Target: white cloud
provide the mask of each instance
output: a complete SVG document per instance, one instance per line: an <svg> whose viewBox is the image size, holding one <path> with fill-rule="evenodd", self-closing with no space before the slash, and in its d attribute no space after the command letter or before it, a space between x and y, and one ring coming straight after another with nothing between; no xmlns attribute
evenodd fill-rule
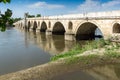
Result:
<svg viewBox="0 0 120 80"><path fill-rule="evenodd" d="M49 4L45 2L39 2L35 3L27 6L30 8L44 8L51 9L64 8L65 6L64 5L56 4Z"/></svg>
<svg viewBox="0 0 120 80"><path fill-rule="evenodd" d="M119 4L120 6L120 0L111 0L107 2L102 3L98 0L84 0L86 1L78 6L77 5L77 9L73 11L70 12L75 13L83 12L81 13L86 12L92 12L103 11L107 11L120 9L120 8ZM119 6L119 7L118 7L118 6Z"/></svg>
<svg viewBox="0 0 120 80"><path fill-rule="evenodd" d="M120 4L120 0L113 0L106 3L104 3L103 2L102 7L111 7L117 5L119 5Z"/></svg>

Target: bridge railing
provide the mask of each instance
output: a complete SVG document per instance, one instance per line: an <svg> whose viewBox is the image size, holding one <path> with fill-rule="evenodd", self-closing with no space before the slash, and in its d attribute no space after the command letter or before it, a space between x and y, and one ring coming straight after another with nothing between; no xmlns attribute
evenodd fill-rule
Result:
<svg viewBox="0 0 120 80"><path fill-rule="evenodd" d="M64 17L60 16L62 17L58 16L59 17L56 16L54 17L43 17L35 18L37 17L33 18L27 18L27 20L95 20L108 19L120 19L120 16L108 16L94 17L78 17L80 16L76 17Z"/></svg>

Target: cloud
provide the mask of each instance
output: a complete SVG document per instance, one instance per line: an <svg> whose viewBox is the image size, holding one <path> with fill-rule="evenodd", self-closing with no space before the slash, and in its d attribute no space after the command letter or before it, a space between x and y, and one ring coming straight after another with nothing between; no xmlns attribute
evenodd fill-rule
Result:
<svg viewBox="0 0 120 80"><path fill-rule="evenodd" d="M120 0L111 0L107 2L104 2L104 3L100 2L100 0L85 0L85 2L77 6L77 8L75 10L71 11L71 13L81 13L82 12L82 13L86 13L86 12L110 11L110 10L117 10L117 9L120 9L120 8L119 8L120 7L119 5L120 5ZM119 6L119 7L118 7Z"/></svg>
<svg viewBox="0 0 120 80"><path fill-rule="evenodd" d="M65 6L64 5L56 4L49 4L45 2L39 2L35 3L27 6L30 8L42 8L53 9L64 8Z"/></svg>
<svg viewBox="0 0 120 80"><path fill-rule="evenodd" d="M103 2L102 7L112 7L116 5L119 5L120 3L120 1L118 0L113 0L106 3L104 3Z"/></svg>

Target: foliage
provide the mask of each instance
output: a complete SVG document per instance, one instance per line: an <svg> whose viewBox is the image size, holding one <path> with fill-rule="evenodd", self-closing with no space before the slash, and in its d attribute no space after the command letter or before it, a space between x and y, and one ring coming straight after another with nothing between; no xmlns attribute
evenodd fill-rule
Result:
<svg viewBox="0 0 120 80"><path fill-rule="evenodd" d="M0 29L1 31L5 31L6 29L6 24L10 24L10 26L13 22L12 18L11 20L12 12L10 9L7 9L7 12L6 10L4 14L0 13ZM11 0L0 0L0 2L6 3L10 3Z"/></svg>
<svg viewBox="0 0 120 80"><path fill-rule="evenodd" d="M36 17L41 17L41 14L37 14Z"/></svg>
<svg viewBox="0 0 120 80"><path fill-rule="evenodd" d="M30 18L37 17L41 17L41 14L33 15L27 14L27 17Z"/></svg>
<svg viewBox="0 0 120 80"><path fill-rule="evenodd" d="M30 18L32 18L36 16L34 15L29 15L28 13L27 17Z"/></svg>
<svg viewBox="0 0 120 80"><path fill-rule="evenodd" d="M22 20L22 18L12 18L12 19L14 23L20 20Z"/></svg>
<svg viewBox="0 0 120 80"><path fill-rule="evenodd" d="M120 44L118 43L114 43L110 45L112 46L111 47L107 47L105 50L105 53L104 53L107 57L111 57L115 58L113 57L117 58L120 57Z"/></svg>
<svg viewBox="0 0 120 80"><path fill-rule="evenodd" d="M0 2L6 3L10 3L12 1L10 0L0 0Z"/></svg>
<svg viewBox="0 0 120 80"><path fill-rule="evenodd" d="M107 52L104 54L108 57L116 58L120 58L120 52L112 51L111 52Z"/></svg>

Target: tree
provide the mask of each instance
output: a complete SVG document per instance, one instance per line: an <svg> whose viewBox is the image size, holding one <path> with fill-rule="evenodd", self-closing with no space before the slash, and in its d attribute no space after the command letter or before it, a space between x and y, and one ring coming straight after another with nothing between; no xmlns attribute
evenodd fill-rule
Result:
<svg viewBox="0 0 120 80"><path fill-rule="evenodd" d="M5 31L6 29L6 24L11 24L9 25L13 24L13 20L11 19L12 13L13 12L9 9L6 9L8 10L4 12L6 13L2 14L0 11L0 31ZM11 0L0 0L0 4L1 2L6 3L10 3Z"/></svg>
<svg viewBox="0 0 120 80"><path fill-rule="evenodd" d="M22 18L12 18L12 19L14 23L20 20L22 20Z"/></svg>
<svg viewBox="0 0 120 80"><path fill-rule="evenodd" d="M30 18L32 18L36 16L34 15L29 15L29 13L27 17Z"/></svg>
<svg viewBox="0 0 120 80"><path fill-rule="evenodd" d="M37 14L36 16L34 15L27 14L27 17L30 18L37 17L41 17L41 14Z"/></svg>
<svg viewBox="0 0 120 80"><path fill-rule="evenodd" d="M10 3L11 0L0 0L0 2L6 3Z"/></svg>
<svg viewBox="0 0 120 80"><path fill-rule="evenodd" d="M41 14L37 14L36 17L41 17Z"/></svg>

